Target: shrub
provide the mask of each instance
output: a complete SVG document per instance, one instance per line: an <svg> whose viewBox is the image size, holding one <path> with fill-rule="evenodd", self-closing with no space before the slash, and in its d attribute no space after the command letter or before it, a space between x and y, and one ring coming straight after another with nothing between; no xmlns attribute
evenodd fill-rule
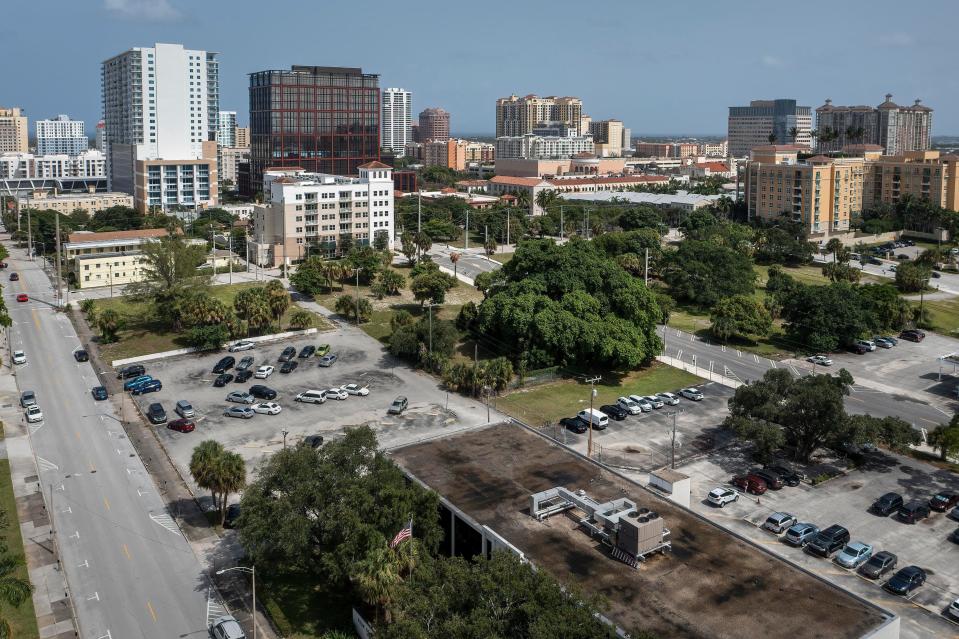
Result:
<svg viewBox="0 0 959 639"><path fill-rule="evenodd" d="M189 346L202 350L217 350L221 348L223 343L229 339L230 333L227 327L221 324L216 325L198 326L188 329L185 334L185 339Z"/></svg>

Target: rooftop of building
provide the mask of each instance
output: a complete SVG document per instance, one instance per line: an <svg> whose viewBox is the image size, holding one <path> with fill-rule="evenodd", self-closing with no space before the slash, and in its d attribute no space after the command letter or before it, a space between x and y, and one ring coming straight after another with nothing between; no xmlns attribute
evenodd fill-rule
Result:
<svg viewBox="0 0 959 639"><path fill-rule="evenodd" d="M549 182L547 180L540 178L524 177L502 176L494 176L489 181L490 184L502 184L516 186L520 186L535 187Z"/></svg>
<svg viewBox="0 0 959 639"><path fill-rule="evenodd" d="M163 237L167 235L166 229L160 228L153 229L143 229L119 231L96 232L80 231L69 234L68 239L68 243L112 242L123 240L133 240Z"/></svg>
<svg viewBox="0 0 959 639"><path fill-rule="evenodd" d="M862 637L889 619L879 608L803 571L656 494L518 425L500 424L393 450L392 455L398 464L481 525L487 525L521 551L538 567L564 582L575 582L587 593L603 596L610 606L605 614L620 627L675 639L711 637L745 639L764 639L772 634L799 639L828 637L835 639ZM574 511L556 515L541 523L529 515L529 495L555 487L582 490L599 502L625 497L660 514L671 533L672 553L651 556L636 569L612 558L607 550L580 527Z"/></svg>
<svg viewBox="0 0 959 639"><path fill-rule="evenodd" d="M65 201L83 200L95 198L127 198L132 201L133 196L129 194L121 192L99 192L67 193L46 193L41 191L30 195L29 200L42 200Z"/></svg>
<svg viewBox="0 0 959 639"><path fill-rule="evenodd" d="M695 165L696 168L707 169L713 172L725 172L729 171L729 167L725 163L721 162L710 162L697 162Z"/></svg>
<svg viewBox="0 0 959 639"><path fill-rule="evenodd" d="M621 200L635 204L660 204L664 205L681 204L696 205L713 202L719 199L723 195L703 195L691 194L685 191L679 191L675 194L646 193L627 191L600 191L587 193L572 193L562 194L563 199L590 201L608 201Z"/></svg>
<svg viewBox="0 0 959 639"><path fill-rule="evenodd" d="M390 165L377 161L372 161L359 166L358 165L358 169L394 169Z"/></svg>
<svg viewBox="0 0 959 639"><path fill-rule="evenodd" d="M567 186L571 184L578 185L609 184L656 183L668 182L670 178L666 176L654 175L634 175L632 176L614 176L580 177L573 176L552 178L547 181L556 186Z"/></svg>
<svg viewBox="0 0 959 639"><path fill-rule="evenodd" d="M461 187L483 187L488 185L489 181L484 179L468 179L466 180L462 180L455 182L456 186Z"/></svg>

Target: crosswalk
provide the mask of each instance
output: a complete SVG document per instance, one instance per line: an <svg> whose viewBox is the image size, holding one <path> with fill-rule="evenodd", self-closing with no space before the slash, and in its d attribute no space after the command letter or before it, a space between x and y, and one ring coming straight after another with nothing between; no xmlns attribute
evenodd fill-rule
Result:
<svg viewBox="0 0 959 639"><path fill-rule="evenodd" d="M206 624L208 628L216 618L229 614L229 611L223 603L216 590L212 588L208 588L207 601L207 620Z"/></svg>
<svg viewBox="0 0 959 639"><path fill-rule="evenodd" d="M175 534L180 535L182 534L175 520L167 513L159 514L150 513L150 519L162 527Z"/></svg>

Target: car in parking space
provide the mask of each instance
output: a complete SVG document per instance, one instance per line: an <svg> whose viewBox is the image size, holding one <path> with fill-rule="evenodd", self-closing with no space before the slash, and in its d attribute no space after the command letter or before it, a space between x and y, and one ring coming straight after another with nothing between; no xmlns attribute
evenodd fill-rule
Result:
<svg viewBox="0 0 959 639"><path fill-rule="evenodd" d="M625 409L618 405L607 404L600 406L600 411L615 420L620 421L627 417L628 413Z"/></svg>
<svg viewBox="0 0 959 639"><path fill-rule="evenodd" d="M844 527L838 524L834 524L825 529L820 531L814 538L809 541L805 547L807 551L818 556L827 558L842 548L849 542L850 538L848 530Z"/></svg>
<svg viewBox="0 0 959 639"><path fill-rule="evenodd" d="M778 535L782 533L798 522L797 518L792 514L785 512L776 512L767 517L763 524L762 528Z"/></svg>
<svg viewBox="0 0 959 639"><path fill-rule="evenodd" d="M319 359L318 365L322 367L330 367L334 365L338 359L338 355L334 353L328 353Z"/></svg>
<svg viewBox="0 0 959 639"><path fill-rule="evenodd" d="M691 388L684 388L679 392L681 396L692 401L701 401L704 397L703 393L697 388L689 387Z"/></svg>
<svg viewBox="0 0 959 639"><path fill-rule="evenodd" d="M642 396L642 400L643 399L652 406L653 409L659 409L663 407L664 403L661 399L653 395L648 396Z"/></svg>
<svg viewBox="0 0 959 639"><path fill-rule="evenodd" d="M292 346L286 346L277 360L280 362L286 362L290 360L296 356L296 348Z"/></svg>
<svg viewBox="0 0 959 639"><path fill-rule="evenodd" d="M239 503L235 503L228 506L225 519L224 520L224 528L231 529L235 527L241 512L241 507ZM241 635L238 639L245 639L245 635Z"/></svg>
<svg viewBox="0 0 959 639"><path fill-rule="evenodd" d="M955 520L959 520L959 506L955 507L957 508L953 508L953 510L949 513L948 517Z"/></svg>
<svg viewBox="0 0 959 639"><path fill-rule="evenodd" d="M873 502L870 508L871 511L885 517L897 511L904 503L903 497L899 493L893 492L889 492L884 494Z"/></svg>
<svg viewBox="0 0 959 639"><path fill-rule="evenodd" d="M918 343L925 339L926 335L923 331L916 329L908 329L900 332L899 338Z"/></svg>
<svg viewBox="0 0 959 639"><path fill-rule="evenodd" d="M304 437L301 443L314 449L321 447L324 442L324 438L322 435L315 434Z"/></svg>
<svg viewBox="0 0 959 639"><path fill-rule="evenodd" d="M236 364L235 370L242 371L249 370L252 366L254 362L254 358L251 356L245 356Z"/></svg>
<svg viewBox="0 0 959 639"><path fill-rule="evenodd" d="M223 414L228 417L248 419L253 417L255 413L249 406L231 406L226 409Z"/></svg>
<svg viewBox="0 0 959 639"><path fill-rule="evenodd" d="M28 302L29 298L27 294L25 293L19 293L16 298L17 302Z"/></svg>
<svg viewBox="0 0 959 639"><path fill-rule="evenodd" d="M764 466L764 469L779 476L779 477L785 485L792 487L798 486L801 482L804 476L790 467L782 463L775 463Z"/></svg>
<svg viewBox="0 0 959 639"><path fill-rule="evenodd" d="M12 281L18 281L19 277L18 273L14 272L12 272L11 274L10 272L9 280Z"/></svg>
<svg viewBox="0 0 959 639"><path fill-rule="evenodd" d="M639 414L643 411L642 407L628 397L624 396L617 398L617 404L631 415Z"/></svg>
<svg viewBox="0 0 959 639"><path fill-rule="evenodd" d="M894 343L882 337L879 337L872 340L876 345L878 347L886 349L892 349L895 345Z"/></svg>
<svg viewBox="0 0 959 639"><path fill-rule="evenodd" d="M260 414L277 415L282 411L282 407L277 402L262 402L251 405L251 407L256 413Z"/></svg>
<svg viewBox="0 0 959 639"><path fill-rule="evenodd" d="M181 418L171 421L167 425L168 429L183 433L193 432L196 426L193 420L186 418Z"/></svg>
<svg viewBox="0 0 959 639"><path fill-rule="evenodd" d="M393 401L389 407L387 413L390 414L400 414L405 411L408 406L408 399L404 396L397 396Z"/></svg>
<svg viewBox="0 0 959 639"><path fill-rule="evenodd" d="M254 403L255 399L252 394L240 391L232 391L226 396L225 401L243 404L250 404Z"/></svg>
<svg viewBox="0 0 959 639"><path fill-rule="evenodd" d="M255 398L270 401L276 399L278 393L273 389L264 385L256 384L249 387L248 392Z"/></svg>
<svg viewBox="0 0 959 639"><path fill-rule="evenodd" d="M345 391L351 395L358 396L368 396L370 391L368 387L363 387L359 385L354 383L350 383L340 387Z"/></svg>
<svg viewBox="0 0 959 639"><path fill-rule="evenodd" d="M325 390L308 390L303 392L302 392L295 396L294 401L299 402L322 404L326 402Z"/></svg>
<svg viewBox="0 0 959 639"><path fill-rule="evenodd" d="M234 380L234 375L230 373L220 373L215 379L213 383L213 387L222 387Z"/></svg>
<svg viewBox="0 0 959 639"><path fill-rule="evenodd" d="M341 401L346 400L350 395L338 387L333 388L325 389L324 394L327 399L333 399Z"/></svg>
<svg viewBox="0 0 959 639"><path fill-rule="evenodd" d="M952 543L954 543L959 544L959 527L952 532L948 538Z"/></svg>
<svg viewBox="0 0 959 639"><path fill-rule="evenodd" d="M298 362L294 359L285 361L280 368L280 374L288 374L295 370L298 366Z"/></svg>
<svg viewBox="0 0 959 639"><path fill-rule="evenodd" d="M717 487L710 491L707 496L707 501L712 504L722 508L727 504L738 500L739 493L730 489L722 487Z"/></svg>
<svg viewBox="0 0 959 639"><path fill-rule="evenodd" d="M226 356L221 358L213 368L211 372L218 374L223 373L229 369L234 367L236 361L234 357L230 356Z"/></svg>
<svg viewBox="0 0 959 639"><path fill-rule="evenodd" d="M43 416L42 412L40 408L37 404L33 404L26 408L26 419L28 423L33 423L38 422L43 420Z"/></svg>
<svg viewBox="0 0 959 639"><path fill-rule="evenodd" d="M859 342L855 342L847 347L847 351L860 355L862 355L870 351L867 347Z"/></svg>
<svg viewBox="0 0 959 639"><path fill-rule="evenodd" d="M21 393L20 399L20 403L22 407L26 408L37 403L36 395L35 391L29 390Z"/></svg>
<svg viewBox="0 0 959 639"><path fill-rule="evenodd" d="M318 357L321 357L328 354L330 351L330 344L321 344L317 346L315 355Z"/></svg>
<svg viewBox="0 0 959 639"><path fill-rule="evenodd" d="M917 523L923 519L929 517L930 513L930 509L928 505L917 500L913 500L899 508L897 515L898 519L904 523L913 524Z"/></svg>
<svg viewBox="0 0 959 639"><path fill-rule="evenodd" d="M25 352L21 350L18 350L13 352L12 360L14 364L23 364L27 362Z"/></svg>
<svg viewBox="0 0 959 639"><path fill-rule="evenodd" d="M586 433L588 429L588 425L582 420L577 417L564 417L560 419L560 425L578 434Z"/></svg>
<svg viewBox="0 0 959 639"><path fill-rule="evenodd" d="M873 548L871 545L856 541L847 543L841 551L836 556L834 560L840 566L851 569L855 569L867 561L872 556Z"/></svg>
<svg viewBox="0 0 959 639"><path fill-rule="evenodd" d="M955 599L949 606L946 611L946 615L955 620L959 621L959 599Z"/></svg>
<svg viewBox="0 0 959 639"><path fill-rule="evenodd" d="M174 412L183 418L191 418L195 417L195 409L189 401L185 400L178 400L175 405Z"/></svg>
<svg viewBox="0 0 959 639"><path fill-rule="evenodd" d="M249 350L255 348L255 343L251 341L247 340L242 340L234 343L229 346L228 351L231 352L237 352Z"/></svg>
<svg viewBox="0 0 959 639"><path fill-rule="evenodd" d="M872 555L861 567L859 572L864 576L871 579L877 579L894 569L897 564L898 559L895 554L888 551L881 551Z"/></svg>
<svg viewBox="0 0 959 639"><path fill-rule="evenodd" d="M299 358L308 358L313 356L317 348L313 345L305 345L300 351L298 355Z"/></svg>
<svg viewBox="0 0 959 639"><path fill-rule="evenodd" d="M234 383L244 383L248 381L253 375L253 371L248 369L244 370L237 370L234 379Z"/></svg>
<svg viewBox="0 0 959 639"><path fill-rule="evenodd" d="M126 381L123 386L123 390L131 390L137 385L144 383L153 379L152 375L141 375Z"/></svg>
<svg viewBox="0 0 959 639"><path fill-rule="evenodd" d="M955 507L958 502L959 504L959 494L946 492L940 492L933 496L929 501L929 507L936 512L945 512L951 508Z"/></svg>
<svg viewBox="0 0 959 639"><path fill-rule="evenodd" d="M871 340L856 340L856 344L866 348L867 350L871 352L876 350L876 344Z"/></svg>
<svg viewBox="0 0 959 639"><path fill-rule="evenodd" d="M637 404L640 408L642 412L651 412L653 408L652 404L647 401L644 397L637 395L628 395L627 398Z"/></svg>
<svg viewBox="0 0 959 639"><path fill-rule="evenodd" d="M132 395L140 395L148 393L155 392L162 390L162 384L160 380L156 379L153 379L135 387L131 390Z"/></svg>
<svg viewBox="0 0 959 639"><path fill-rule="evenodd" d="M767 490L767 486L764 480L757 476L751 474L749 475L742 475L736 476L731 479L730 483L745 492L760 495L764 494Z"/></svg>
<svg viewBox="0 0 959 639"><path fill-rule="evenodd" d="M83 349L79 349L73 352L74 359L78 362L85 362L89 361L89 355L87 351Z"/></svg>
<svg viewBox="0 0 959 639"><path fill-rule="evenodd" d="M167 415L161 403L151 403L147 410L147 416L150 421L155 424L161 424L167 422Z"/></svg>
<svg viewBox="0 0 959 639"><path fill-rule="evenodd" d="M91 393L93 398L97 401L102 401L108 399L108 393L106 388L102 386L96 386L91 389Z"/></svg>
<svg viewBox="0 0 959 639"><path fill-rule="evenodd" d="M263 365L258 367L254 375L255 378L260 379L265 379L272 375L275 369L272 365Z"/></svg>
<svg viewBox="0 0 959 639"><path fill-rule="evenodd" d="M674 406L679 404L679 397L673 393L667 392L662 392L655 395L666 405Z"/></svg>
<svg viewBox="0 0 959 639"><path fill-rule="evenodd" d="M761 478L766 484L768 489L778 490L784 487L784 482L778 474L768 469L754 469L749 474Z"/></svg>
<svg viewBox="0 0 959 639"><path fill-rule="evenodd" d="M117 373L116 379L128 379L144 375L145 369L142 364L132 364L118 370Z"/></svg>
<svg viewBox="0 0 959 639"><path fill-rule="evenodd" d="M932 278L937 279L941 278L941 273L937 271L931 271L930 274Z"/></svg>
<svg viewBox="0 0 959 639"><path fill-rule="evenodd" d="M907 596L925 583L927 576L925 571L918 566L912 565L899 570L883 585L885 589L894 594L902 596Z"/></svg>
<svg viewBox="0 0 959 639"><path fill-rule="evenodd" d="M819 354L821 355L814 355L806 358L806 361L810 362L816 365L825 366L832 366L832 361L829 357Z"/></svg>
<svg viewBox="0 0 959 639"><path fill-rule="evenodd" d="M798 547L803 547L819 533L819 528L812 523L804 522L799 522L787 529L782 539L791 545Z"/></svg>

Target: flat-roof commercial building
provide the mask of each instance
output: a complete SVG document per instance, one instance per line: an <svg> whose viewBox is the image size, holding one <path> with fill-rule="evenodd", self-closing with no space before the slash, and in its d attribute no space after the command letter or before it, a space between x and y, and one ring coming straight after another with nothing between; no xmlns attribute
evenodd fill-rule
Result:
<svg viewBox="0 0 959 639"><path fill-rule="evenodd" d="M506 136L496 138L495 149L495 158L501 159L520 158L548 159L553 158L568 158L581 153L594 154L594 144L592 135L578 136L544 136L528 134L521 136Z"/></svg>
<svg viewBox="0 0 959 639"><path fill-rule="evenodd" d="M387 88L382 91L381 147L390 151L397 157L402 157L405 152L405 145L412 141L412 93L404 88Z"/></svg>
<svg viewBox="0 0 959 639"><path fill-rule="evenodd" d="M5 153L0 156L0 179L12 179L35 178L47 179L64 178L106 178L106 158L100 151L91 149L74 156L61 154L53 155L36 155L28 153Z"/></svg>
<svg viewBox="0 0 959 639"><path fill-rule="evenodd" d="M63 247L64 262L67 266L67 271L73 273L76 285L81 289L110 286L121 286L141 279L142 243L167 236L166 229L139 229L139 230L104 232L79 232L71 233Z"/></svg>
<svg viewBox="0 0 959 639"><path fill-rule="evenodd" d="M0 153L12 152L17 153L25 153L29 152L28 143L28 120L20 108L15 107L11 108L0 107Z"/></svg>
<svg viewBox="0 0 959 639"><path fill-rule="evenodd" d="M605 191L622 192L632 186L643 184L659 184L669 182L669 177L642 175L585 177L570 176L547 179L536 177L516 177L497 175L488 181L487 189L490 194L498 196L526 193L531 203L531 213L536 216L545 213L536 200L541 191L550 190L559 193L593 193Z"/></svg>
<svg viewBox="0 0 959 639"><path fill-rule="evenodd" d="M91 214L117 206L133 207L133 197L129 194L113 192L97 193L99 192L49 194L43 191L38 191L25 198L17 199L17 205L19 209L54 210L62 214L69 214L76 210L81 209Z"/></svg>
<svg viewBox="0 0 959 639"><path fill-rule="evenodd" d="M85 132L85 123L81 120L72 120L69 116L61 114L52 119L36 121L36 155L50 155L61 154L71 156L80 155L88 149L89 141Z"/></svg>
<svg viewBox="0 0 959 639"><path fill-rule="evenodd" d="M601 191L592 193L567 193L563 195L563 199L571 201L586 201L611 203L616 202L623 202L631 204L641 204L664 209L679 209L689 211L711 205L724 196L718 195L696 195L683 191L679 191L675 194L662 194L637 192Z"/></svg>
<svg viewBox="0 0 959 639"><path fill-rule="evenodd" d="M445 534L440 547L445 554L468 557L504 550L517 553L561 582L603 597L609 605L604 614L614 624L627 631L641 630L669 639L766 639L772 635L803 639L853 639L867 637L898 638L899 618L860 598L791 565L751 543L728 532L684 508L515 423L496 425L393 450L390 455L409 476L441 495L440 522ZM542 521L530 515L531 495L560 487L573 492L584 490L587 497L599 503L627 499L663 521L672 548L668 553L650 555L637 568L621 560L580 523L583 513L577 508Z"/></svg>
<svg viewBox="0 0 959 639"><path fill-rule="evenodd" d="M959 156L932 151L910 151L898 156L879 155L878 144L870 151L868 147L861 151L866 161L865 182L863 190L863 208L872 208L881 204L894 204L905 195L928 201L932 204L953 211L959 211ZM843 150L848 154L855 152L864 146L851 146Z"/></svg>
<svg viewBox="0 0 959 639"><path fill-rule="evenodd" d="M747 156L754 147L775 144L791 144L811 148L812 112L810 106L798 106L796 100L788 99L751 101L749 106L729 106L728 127L729 153L735 157Z"/></svg>

